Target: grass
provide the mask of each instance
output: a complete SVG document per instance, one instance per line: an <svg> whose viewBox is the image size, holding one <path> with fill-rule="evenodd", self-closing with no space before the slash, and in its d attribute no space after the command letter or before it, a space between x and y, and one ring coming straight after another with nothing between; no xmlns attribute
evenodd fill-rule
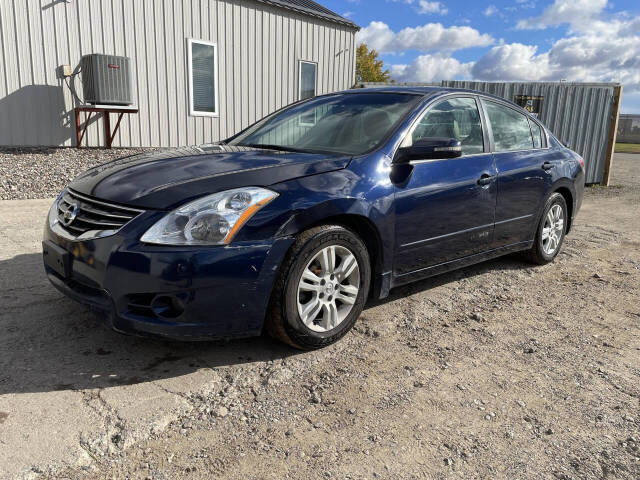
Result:
<svg viewBox="0 0 640 480"><path fill-rule="evenodd" d="M615 148L615 152L618 153L640 153L640 144L620 143L616 143Z"/></svg>

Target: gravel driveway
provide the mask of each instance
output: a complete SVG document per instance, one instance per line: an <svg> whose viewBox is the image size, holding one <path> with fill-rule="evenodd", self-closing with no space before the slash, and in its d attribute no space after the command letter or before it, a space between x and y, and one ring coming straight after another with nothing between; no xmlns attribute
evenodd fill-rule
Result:
<svg viewBox="0 0 640 480"><path fill-rule="evenodd" d="M0 478L301 479L331 478L348 479L476 478L497 479L640 479L640 156L619 154L614 161L614 188L589 188L576 224L554 264L536 268L510 256L394 290L388 300L369 305L353 332L336 345L315 353L299 353L264 338L227 343L171 343L124 337L102 328L99 319L50 288L43 276L39 252L41 229L50 201L0 201L0 346Z"/></svg>
<svg viewBox="0 0 640 480"><path fill-rule="evenodd" d="M142 152L150 149L132 149L118 148L109 150L105 149L89 148L78 149L74 148L0 148L0 200L35 199L54 197L74 178L80 173L92 167L108 161Z"/></svg>

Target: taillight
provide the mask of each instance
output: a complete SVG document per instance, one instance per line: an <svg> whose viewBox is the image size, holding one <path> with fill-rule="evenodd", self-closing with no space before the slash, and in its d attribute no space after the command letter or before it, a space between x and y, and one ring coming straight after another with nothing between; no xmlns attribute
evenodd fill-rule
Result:
<svg viewBox="0 0 640 480"><path fill-rule="evenodd" d="M585 168L585 164L584 160L581 156L577 156L577 159L580 164L583 170Z"/></svg>

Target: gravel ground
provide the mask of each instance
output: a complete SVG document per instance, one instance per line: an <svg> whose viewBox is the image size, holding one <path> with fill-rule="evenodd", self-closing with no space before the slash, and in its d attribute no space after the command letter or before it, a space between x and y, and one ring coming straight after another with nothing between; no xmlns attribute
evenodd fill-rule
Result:
<svg viewBox="0 0 640 480"><path fill-rule="evenodd" d="M118 148L109 150L105 149L85 148L81 149L71 148L0 148L0 200L33 199L55 197L71 180L84 171L94 166L115 159L135 154L150 149L130 149Z"/></svg>
<svg viewBox="0 0 640 480"><path fill-rule="evenodd" d="M299 353L265 338L226 343L176 343L134 339L103 330L87 310L53 291L42 277L36 230L28 235L33 247L27 255L22 228L0 230L0 244L25 250L25 255L11 254L0 266L7 269L7 279L0 278L0 298L7 306L0 316L0 477L3 457L13 468L26 467L25 478L86 479L351 479L481 479L636 480L640 478L640 220L640 156L615 155L613 188L589 188L576 223L555 263L537 268L511 255L394 290L388 300L370 303L353 331L335 345L316 352ZM17 201L6 211L24 220Z"/></svg>

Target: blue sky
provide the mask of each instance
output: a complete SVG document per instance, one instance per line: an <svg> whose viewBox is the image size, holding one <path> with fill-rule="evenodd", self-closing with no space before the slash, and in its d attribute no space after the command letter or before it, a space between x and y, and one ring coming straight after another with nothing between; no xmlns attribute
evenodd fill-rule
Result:
<svg viewBox="0 0 640 480"><path fill-rule="evenodd" d="M456 0L431 1L423 0L319 0L323 5L353 20L362 28L357 39L376 49L396 80L429 82L445 79L478 79L490 81L555 81L560 80L596 82L621 82L624 86L622 109L624 113L640 113L640 0L500 0L485 2L475 2Z"/></svg>

